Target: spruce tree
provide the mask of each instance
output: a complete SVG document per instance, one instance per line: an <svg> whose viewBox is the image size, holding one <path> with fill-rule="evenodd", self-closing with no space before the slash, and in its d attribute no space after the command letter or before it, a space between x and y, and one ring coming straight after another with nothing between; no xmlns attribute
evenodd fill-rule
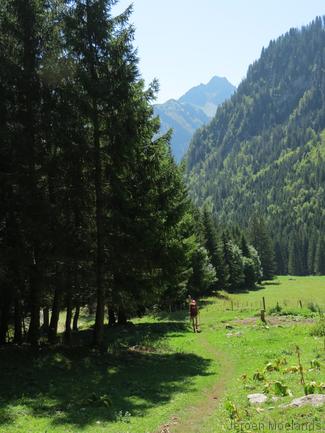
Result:
<svg viewBox="0 0 325 433"><path fill-rule="evenodd" d="M289 243L288 264L288 271L289 275L299 275L299 265L300 267L299 256L300 252L297 246L297 243L294 237L292 237Z"/></svg>
<svg viewBox="0 0 325 433"><path fill-rule="evenodd" d="M308 270L308 274L311 275L315 273L315 259L317 242L317 238L313 232L310 237L309 239L308 246L307 258Z"/></svg>
<svg viewBox="0 0 325 433"><path fill-rule="evenodd" d="M261 261L263 276L263 280L269 280L274 277L275 269L275 264L274 249L272 241L269 233L263 218L253 217L250 227L250 240L251 242L258 252Z"/></svg>
<svg viewBox="0 0 325 433"><path fill-rule="evenodd" d="M116 106L121 99L125 102L130 82L135 82L137 71L134 65L133 50L130 51L129 43L131 37L125 26L130 10L119 17L113 18L111 14L112 5L116 2L109 0L76 0L71 4L65 19L66 24L65 29L68 50L75 65L76 74L75 81L80 84L83 91L80 106L84 107L83 116L88 127L88 134L94 170L94 176L93 180L95 199L96 252L95 265L97 299L96 318L94 332L94 345L101 346L103 339L104 311L106 291L105 286L105 232L106 228L105 217L105 192L109 187L107 176L109 155L109 145L114 140L118 140L122 125L116 122L117 115L123 115L120 111L113 117ZM116 131L115 136L111 136L112 129Z"/></svg>
<svg viewBox="0 0 325 433"><path fill-rule="evenodd" d="M215 282L216 278L216 273L214 268L209 259L207 251L204 247L199 247L192 253L192 273L189 279L187 286L188 293L195 298L199 296L204 296L211 294L213 286Z"/></svg>
<svg viewBox="0 0 325 433"><path fill-rule="evenodd" d="M45 135L42 124L44 94L41 82L41 72L47 48L43 35L49 30L48 19L50 3L40 0L27 0L19 2L2 1L0 22L1 28L1 50L4 63L0 71L2 84L11 82L4 95L5 107L3 120L5 144L4 148L7 153L9 166L7 166L11 187L6 188L7 203L10 207L6 224L9 235L11 225L16 225L16 240L11 244L20 246L7 270L7 278L15 273L15 269L19 269L20 276L13 285L14 294L15 333L20 340L21 306L21 295L25 294L30 315L29 332L29 340L34 346L38 344L43 287L46 262L48 229L49 224L48 215L47 190L43 174L46 169ZM15 129L8 127L9 125L15 125Z"/></svg>
<svg viewBox="0 0 325 433"><path fill-rule="evenodd" d="M225 232L222 237L223 241L224 256L229 272L228 289L232 291L238 291L242 286L245 280L244 270L244 266L242 253L240 249L234 242L230 237L229 233Z"/></svg>
<svg viewBox="0 0 325 433"><path fill-rule="evenodd" d="M229 278L229 269L224 257L223 246L221 241L219 237L211 214L207 208L205 207L202 214L204 236L205 240L205 246L209 254L210 259L216 273L216 279L215 288L219 290L225 289L227 285Z"/></svg>
<svg viewBox="0 0 325 433"><path fill-rule="evenodd" d="M320 275L325 275L325 240L323 236L320 236L317 242L316 252L315 257L315 274Z"/></svg>
<svg viewBox="0 0 325 433"><path fill-rule="evenodd" d="M242 253L244 257L250 258L250 251L249 246L247 242L246 237L243 235L242 234L241 241L241 245L240 245Z"/></svg>
<svg viewBox="0 0 325 433"><path fill-rule="evenodd" d="M276 269L276 273L280 275L284 275L287 273L287 269L285 257L284 253L285 249L285 245L284 247L279 241L277 241L274 248L275 256Z"/></svg>

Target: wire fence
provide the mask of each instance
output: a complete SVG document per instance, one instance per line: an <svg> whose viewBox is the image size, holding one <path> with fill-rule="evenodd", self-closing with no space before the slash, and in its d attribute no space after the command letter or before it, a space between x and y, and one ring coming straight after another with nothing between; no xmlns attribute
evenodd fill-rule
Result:
<svg viewBox="0 0 325 433"><path fill-rule="evenodd" d="M261 298L253 301L249 299L249 301L234 299L230 297L227 299L221 299L217 300L216 304L219 309L225 311L225 310L240 311L258 311L262 310L268 311L272 309L280 311L283 310L283 311L291 309L299 311L309 310L310 312L319 313L325 313L325 303L321 303L312 299L308 300L304 299L303 300L297 299L282 299L280 298L276 300L265 297L261 297Z"/></svg>

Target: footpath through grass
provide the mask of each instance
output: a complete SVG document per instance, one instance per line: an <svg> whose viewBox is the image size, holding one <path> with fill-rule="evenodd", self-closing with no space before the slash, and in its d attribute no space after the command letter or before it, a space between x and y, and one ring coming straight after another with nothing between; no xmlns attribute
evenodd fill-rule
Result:
<svg viewBox="0 0 325 433"><path fill-rule="evenodd" d="M162 314L158 317L144 317L128 328L106 329L107 352L99 353L86 348L43 348L36 353L27 348L4 348L0 350L0 433L61 433L65 432L106 433L128 433L184 432L210 433L243 431L248 432L257 431L254 423L263 431L281 431L281 421L296 422L296 427L287 431L300 432L303 423L309 423L316 432L324 416L324 408L282 409L281 405L304 393L298 374L293 367L297 366L296 345L300 347L307 385L314 384L315 392L325 392L321 387L325 380L324 338L309 335L317 317L315 305L325 305L325 277L282 278L258 291L203 300L201 313L202 333L193 335L188 323L186 312ZM268 326L264 326L255 318L263 295L269 309L280 303L281 313L286 308L298 316L279 316ZM256 407L248 405L247 394L268 391L269 402ZM87 342L90 337L89 326L92 322L87 318L76 341ZM279 395L277 381L283 386ZM304 304L301 310L299 299Z"/></svg>

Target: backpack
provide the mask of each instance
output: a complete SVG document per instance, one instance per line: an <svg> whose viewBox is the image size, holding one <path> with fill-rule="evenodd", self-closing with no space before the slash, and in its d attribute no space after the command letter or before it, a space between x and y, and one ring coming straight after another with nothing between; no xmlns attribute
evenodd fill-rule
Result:
<svg viewBox="0 0 325 433"><path fill-rule="evenodd" d="M198 310L197 307L196 301L191 301L190 308L190 314L193 316L197 315Z"/></svg>

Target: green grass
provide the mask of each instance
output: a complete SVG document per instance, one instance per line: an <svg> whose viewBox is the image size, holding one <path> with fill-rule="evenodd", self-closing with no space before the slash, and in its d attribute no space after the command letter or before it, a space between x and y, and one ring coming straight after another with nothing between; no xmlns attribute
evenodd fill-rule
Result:
<svg viewBox="0 0 325 433"><path fill-rule="evenodd" d="M302 396L304 392L298 373L285 373L286 369L297 365L296 344L300 347L302 354L302 363L304 367L306 383L315 382L319 385L324 383L325 356L322 338L314 338L309 334L312 326L304 323L295 322L291 325L272 327L266 327L260 324L255 326L237 325L232 333L240 332L242 336L238 338L234 337L225 339L222 327L210 324L218 332L208 334L209 343L213 346L218 346L223 351L229 353L236 366L234 376L216 412L202 427L202 432L209 433L215 433L225 431L231 431L231 422L235 421L246 428L240 428L239 431L254 431L254 423L262 425L265 432L273 430L268 428L269 423L280 422L289 420L311 422L321 419L321 409L304 408L293 410L281 409L278 405L290 402L292 398ZM260 413L253 407L248 404L247 395L251 393L262 393L266 384L270 384L269 398L275 396L274 381L280 381L290 389L293 396L281 397L279 401L260 405L262 410ZM286 365L280 366L279 371L268 372L264 373L265 368L268 363L275 364L278 359L285 360ZM231 413L226 408L228 400L233 404L239 413L231 420ZM310 368L312 360L317 360L321 366L320 370ZM253 380L254 375L258 372L263 373L264 379L260 381Z"/></svg>
<svg viewBox="0 0 325 433"><path fill-rule="evenodd" d="M233 308L236 310L241 310L259 311L262 306L262 298L265 298L267 310L279 304L283 309L296 309L300 310L300 300L304 309L309 309L311 305L320 307L325 312L325 278L322 276L297 277L293 276L280 276L272 281L265 282L259 290L232 295L223 294L227 297L218 300L218 304L221 309L231 308L231 301L233 301Z"/></svg>
<svg viewBox="0 0 325 433"><path fill-rule="evenodd" d="M267 307L279 304L305 316L310 302L321 306L325 304L325 277L281 277L256 291L216 298L209 298L201 302L202 334L193 334L188 326L186 312L162 314L158 317L147 317L134 321L134 327L106 329L107 351L100 353L78 346L79 342L88 343L91 337L91 318L83 317L79 334L75 339L76 347L43 348L35 353L27 347L0 348L0 433L82 432L89 433L152 433L176 416L182 424L191 419L192 408L200 407L202 401L211 399L214 385L223 377L229 361L228 377L225 389L220 389L220 395L213 411L203 407L199 426L194 430L177 430L185 432L211 433L241 431L255 431L253 423L262 423L265 432L270 422L288 420L312 423L322 418L321 408L282 409L278 406L304 393L297 373L283 373L286 368L297 365L296 345L300 346L307 383L314 382L318 385L325 381L324 338L310 335L313 324L301 317L272 326L238 320L257 315L262 296L266 299ZM270 398L274 393L274 381L280 381L291 390L293 397L280 397L279 401L266 403L258 410L248 404L247 394L263 391L265 385L270 384ZM267 363L280 359L286 359L286 365L281 366L279 371L266 372L262 381L253 380L254 373L263 371ZM320 364L320 369L310 369L313 360ZM300 308L299 299L303 302L303 312Z"/></svg>

